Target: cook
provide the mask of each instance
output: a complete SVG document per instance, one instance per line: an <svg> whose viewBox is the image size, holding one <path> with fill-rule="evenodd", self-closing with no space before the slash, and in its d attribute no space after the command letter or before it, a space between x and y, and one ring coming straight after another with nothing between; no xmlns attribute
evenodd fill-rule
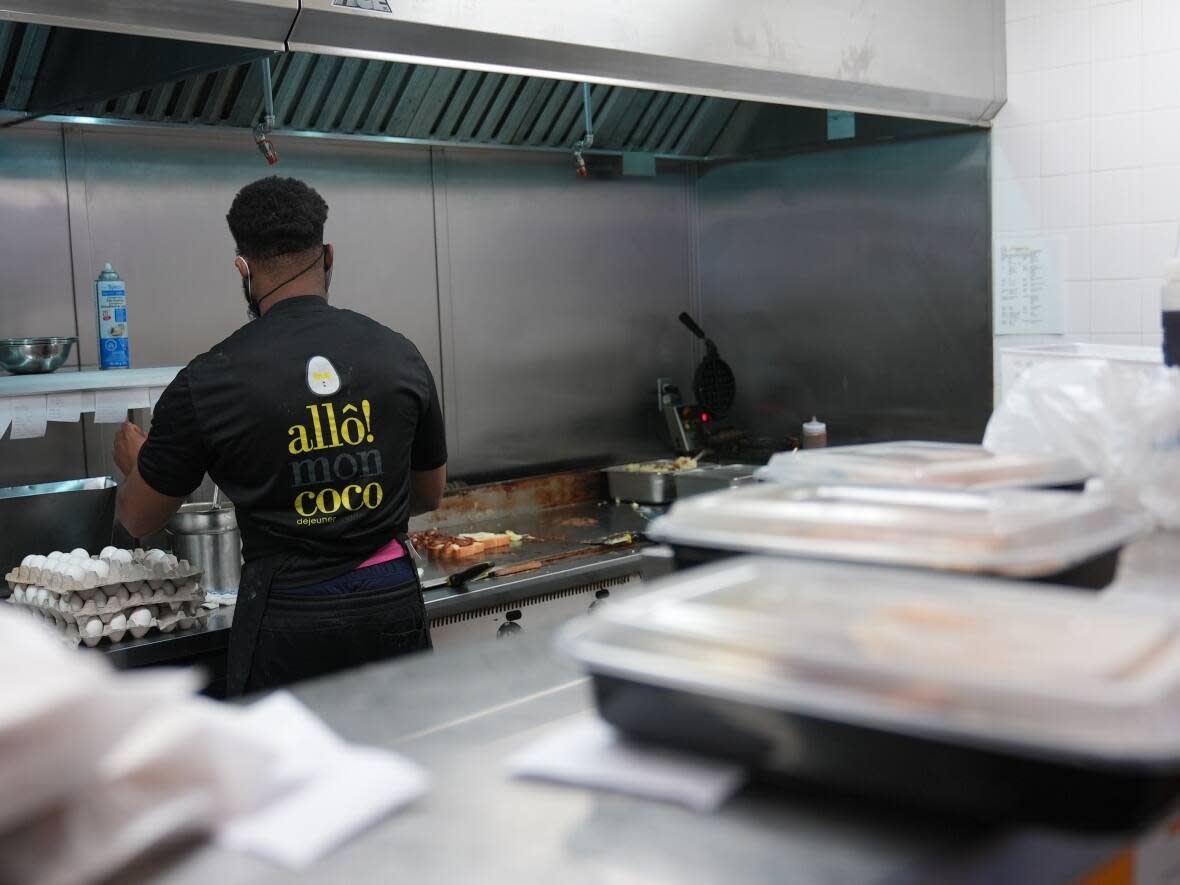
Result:
<svg viewBox="0 0 1180 885"><path fill-rule="evenodd" d="M230 695L254 691L432 646L416 569L406 552L408 517L437 508L445 482L447 456L442 412L431 371L409 339L365 316L327 303L335 252L322 236L329 207L317 192L299 180L271 176L238 192L227 217L251 322L186 366L159 399L148 435L131 423L124 424L115 441L115 462L126 477L118 492L118 520L138 538L160 530L208 473L236 507L245 560L230 641L227 681Z"/></svg>

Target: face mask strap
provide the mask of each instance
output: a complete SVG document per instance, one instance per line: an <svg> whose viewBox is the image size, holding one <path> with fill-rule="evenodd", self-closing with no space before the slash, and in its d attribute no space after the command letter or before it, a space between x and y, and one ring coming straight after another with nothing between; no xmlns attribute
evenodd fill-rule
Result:
<svg viewBox="0 0 1180 885"><path fill-rule="evenodd" d="M242 280L243 292L248 308L248 314L251 319L258 319L260 316L259 304L253 298L252 271L246 259L239 255L238 259L245 268L246 273Z"/></svg>
<svg viewBox="0 0 1180 885"><path fill-rule="evenodd" d="M284 287L305 274L322 261L325 267L325 293L330 284L331 270L327 265L327 245L322 247L321 254L303 269L256 299L253 296L252 273L246 259L239 255L238 257L246 268L246 276L243 280L243 287L251 318L257 319L261 314L261 304Z"/></svg>

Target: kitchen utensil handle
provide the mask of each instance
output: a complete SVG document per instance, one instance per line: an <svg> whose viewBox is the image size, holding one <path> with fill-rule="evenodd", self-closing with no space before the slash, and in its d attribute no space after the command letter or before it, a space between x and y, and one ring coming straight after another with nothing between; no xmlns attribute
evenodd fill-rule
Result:
<svg viewBox="0 0 1180 885"><path fill-rule="evenodd" d="M680 321L697 337L702 340L705 340L707 336L703 330L692 318L687 312L682 312L679 316Z"/></svg>
<svg viewBox="0 0 1180 885"><path fill-rule="evenodd" d="M462 588L471 581L486 574L494 569L494 563L490 562L480 562L461 571L450 576L447 582L452 588Z"/></svg>
<svg viewBox="0 0 1180 885"><path fill-rule="evenodd" d="M503 567L495 569L491 574L492 577L506 577L542 568L547 563L538 559L510 566Z"/></svg>

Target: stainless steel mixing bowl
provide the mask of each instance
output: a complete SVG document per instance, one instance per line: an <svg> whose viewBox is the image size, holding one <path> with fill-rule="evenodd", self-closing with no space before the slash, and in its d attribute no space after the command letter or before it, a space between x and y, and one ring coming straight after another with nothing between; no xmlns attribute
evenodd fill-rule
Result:
<svg viewBox="0 0 1180 885"><path fill-rule="evenodd" d="M18 338L0 339L0 365L9 372L15 374L32 374L53 372L67 361L74 345L77 341L77 337L41 337L37 338Z"/></svg>

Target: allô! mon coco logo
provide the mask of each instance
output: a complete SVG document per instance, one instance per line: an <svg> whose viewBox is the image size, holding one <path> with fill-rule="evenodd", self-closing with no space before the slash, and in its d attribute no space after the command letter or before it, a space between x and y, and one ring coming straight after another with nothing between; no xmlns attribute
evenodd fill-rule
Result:
<svg viewBox="0 0 1180 885"><path fill-rule="evenodd" d="M289 427L288 452L293 456L301 456L290 462L294 488L303 490L297 493L293 506L303 525L333 522L339 513L375 509L381 505L384 495L380 479L383 469L380 451L375 448L359 449L363 445L375 443L370 402L363 399L359 406L349 402L338 409L333 403L307 405L310 421Z"/></svg>

